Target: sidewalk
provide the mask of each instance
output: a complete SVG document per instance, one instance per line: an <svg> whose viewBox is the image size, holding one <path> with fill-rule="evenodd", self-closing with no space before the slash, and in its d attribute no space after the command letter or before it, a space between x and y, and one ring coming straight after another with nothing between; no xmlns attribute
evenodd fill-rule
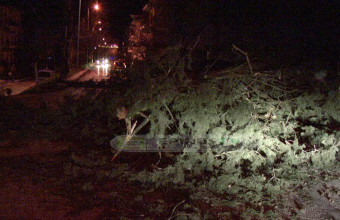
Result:
<svg viewBox="0 0 340 220"><path fill-rule="evenodd" d="M87 69L84 70L79 71L81 72L77 72L70 76L67 76L66 81L75 81L79 79L88 71L91 71Z"/></svg>
<svg viewBox="0 0 340 220"><path fill-rule="evenodd" d="M35 86L36 84L36 82L34 81L28 81L20 80L10 81L0 80L0 88L5 89L3 90L9 89L11 90L11 94L9 95L16 95L21 93Z"/></svg>

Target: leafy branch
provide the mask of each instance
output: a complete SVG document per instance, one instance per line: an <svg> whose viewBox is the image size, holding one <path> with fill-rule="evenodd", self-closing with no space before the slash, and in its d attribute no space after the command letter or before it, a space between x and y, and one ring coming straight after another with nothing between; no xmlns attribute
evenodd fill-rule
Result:
<svg viewBox="0 0 340 220"><path fill-rule="evenodd" d="M112 158L111 161L114 161L125 147L132 138L147 124L150 120L149 116L147 116L144 114L140 112L137 113L145 118L145 119L136 129L137 123L137 121L135 121L132 125L131 118L125 118L126 126L127 130L127 134L122 146L115 154Z"/></svg>

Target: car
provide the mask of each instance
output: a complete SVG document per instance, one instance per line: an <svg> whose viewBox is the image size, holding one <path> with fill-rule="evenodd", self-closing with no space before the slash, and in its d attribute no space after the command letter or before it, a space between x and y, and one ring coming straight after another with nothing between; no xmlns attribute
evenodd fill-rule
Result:
<svg viewBox="0 0 340 220"><path fill-rule="evenodd" d="M113 61L112 71L113 70L115 72L124 72L126 69L126 64L124 60L122 59L117 60Z"/></svg>
<svg viewBox="0 0 340 220"><path fill-rule="evenodd" d="M96 63L96 67L99 68L109 68L110 66L109 60L104 58L97 60Z"/></svg>
<svg viewBox="0 0 340 220"><path fill-rule="evenodd" d="M36 75L36 81L38 84L50 82L56 80L60 77L55 71L47 69L42 69L44 70L39 70L37 74Z"/></svg>
<svg viewBox="0 0 340 220"><path fill-rule="evenodd" d="M127 75L126 66L127 68L125 61L122 59L117 59L119 60L114 60L112 63L111 69L110 74L111 72L111 78L116 79L125 80L127 79Z"/></svg>

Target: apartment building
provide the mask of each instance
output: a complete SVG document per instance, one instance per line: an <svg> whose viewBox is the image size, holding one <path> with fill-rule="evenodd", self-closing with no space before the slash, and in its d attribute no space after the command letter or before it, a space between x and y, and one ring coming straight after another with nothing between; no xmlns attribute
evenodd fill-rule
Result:
<svg viewBox="0 0 340 220"><path fill-rule="evenodd" d="M10 6L0 6L0 65L9 67L17 62L17 54L22 45L22 35L23 31L22 26L22 12L18 9L14 7Z"/></svg>

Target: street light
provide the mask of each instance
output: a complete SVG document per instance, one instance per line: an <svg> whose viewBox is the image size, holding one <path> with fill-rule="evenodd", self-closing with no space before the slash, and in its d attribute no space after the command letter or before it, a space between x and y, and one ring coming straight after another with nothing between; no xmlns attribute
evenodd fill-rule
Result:
<svg viewBox="0 0 340 220"><path fill-rule="evenodd" d="M97 2L94 6L94 9L98 11L100 8L99 4Z"/></svg>
<svg viewBox="0 0 340 220"><path fill-rule="evenodd" d="M90 24L89 26L90 20L90 7L88 7L88 25L87 30L88 28L87 32L88 30L88 36L90 32L90 26L89 28ZM93 7L95 9L93 10L99 11L100 7L97 1L96 5L95 3ZM88 47L89 42L87 40L87 64L89 61L88 62L89 57L89 45Z"/></svg>
<svg viewBox="0 0 340 220"><path fill-rule="evenodd" d="M78 22L78 32L77 47L77 71L79 67L79 43L80 29L80 25L81 9L81 0L79 0L79 7Z"/></svg>
<svg viewBox="0 0 340 220"><path fill-rule="evenodd" d="M80 36L80 32L81 10L81 4L82 0L79 0L79 4L78 19L78 31L77 48L77 70L79 67L79 52ZM97 2L94 6L94 9L98 11L100 8L98 3ZM88 10L88 33L89 31L89 13L90 15L89 11L89 7ZM87 62L88 60L88 44L87 46Z"/></svg>

